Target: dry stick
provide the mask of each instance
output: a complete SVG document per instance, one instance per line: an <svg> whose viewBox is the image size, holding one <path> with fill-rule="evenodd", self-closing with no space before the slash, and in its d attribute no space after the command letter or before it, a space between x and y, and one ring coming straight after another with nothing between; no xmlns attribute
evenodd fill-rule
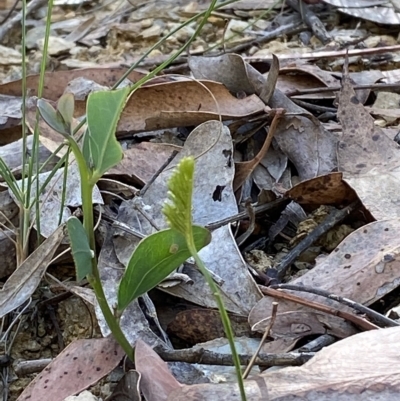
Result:
<svg viewBox="0 0 400 401"><path fill-rule="evenodd" d="M206 225L205 227L210 230L214 230L227 224L242 220L249 217L249 212L246 210L237 214ZM254 207L254 211L255 215L258 215L272 209L280 207L283 209L288 204L292 201L287 198L280 198L274 201L264 204L258 205Z"/></svg>
<svg viewBox="0 0 400 401"><path fill-rule="evenodd" d="M347 49L335 51L323 51L307 53L283 54L277 56L279 60L302 59L311 59L318 60L322 58L332 58L345 57L348 52L348 57L355 56L365 56L400 51L400 45L395 45L389 46L369 49L353 49L347 50ZM243 57L245 61L250 63L255 62L264 62L272 60L272 55L273 54L261 57L253 56Z"/></svg>
<svg viewBox="0 0 400 401"><path fill-rule="evenodd" d="M246 231L238 237L236 238L236 242L237 246L239 246L243 244L249 237L253 232L255 228L256 218L254 210L254 208L251 203L252 202L249 198L246 202L245 207L248 213L249 217L250 223Z"/></svg>
<svg viewBox="0 0 400 401"><path fill-rule="evenodd" d="M324 334L304 345L299 348L295 349L294 352L317 352L319 351L323 348L328 346L336 342L337 340L335 337L329 334Z"/></svg>
<svg viewBox="0 0 400 401"><path fill-rule="evenodd" d="M266 43L284 35L292 35L300 33L308 28L301 22L293 24L288 24L277 28L270 32L266 32L265 35L260 38L241 44L229 49L229 53L238 53L243 51L252 46L255 46ZM176 72L176 68L182 69L183 67L187 67L187 56L181 56L172 63L173 65L180 64L178 67L169 67L164 70L165 73ZM148 59L140 64L141 67L145 67L152 66L166 60L167 56L159 56L159 57ZM190 56L195 56L214 57L224 55L224 52L210 53L206 53L203 51L192 51ZM131 61L133 61L139 58L137 57ZM123 63L128 65L128 62Z"/></svg>
<svg viewBox="0 0 400 401"><path fill-rule="evenodd" d="M154 349L164 361L175 362L197 363L202 364L225 366L232 366L233 363L231 354L220 354L203 348L176 350L158 347ZM255 364L264 368L275 366L300 366L312 358L316 354L313 352L300 353L294 352L276 354L270 353L261 354L255 359ZM239 354L240 363L243 365L247 365L253 356L244 354Z"/></svg>
<svg viewBox="0 0 400 401"><path fill-rule="evenodd" d="M272 308L271 319L269 324L265 330L256 351L250 361L245 370L243 374L243 380L247 378L254 364L256 359L259 354L261 349L269 334L272 327L273 327L276 317L278 307L278 303L277 302L273 302L272 304Z"/></svg>
<svg viewBox="0 0 400 401"><path fill-rule="evenodd" d="M19 0L14 0L14 3L10 9L7 14L4 18L0 23L0 25L2 25L6 23L6 22L11 16L15 10L17 5L19 2Z"/></svg>
<svg viewBox="0 0 400 401"><path fill-rule="evenodd" d="M369 89L375 91L388 91L393 90L396 94L400 89L400 83L390 83L388 84L371 84L357 85L353 85L353 89L358 90ZM327 87L315 88L300 90L295 90L291 92L286 93L286 96L293 96L311 94L316 94L328 92L333 92L341 90L341 86L335 86L333 87Z"/></svg>
<svg viewBox="0 0 400 401"><path fill-rule="evenodd" d="M280 262L273 270L277 270L277 275L279 279L283 278L289 269L291 265L297 258L297 257L307 249L324 234L345 218L360 204L358 200L346 207L340 210L335 210L319 225L286 255Z"/></svg>
<svg viewBox="0 0 400 401"><path fill-rule="evenodd" d="M242 186L245 181L254 169L260 162L264 156L267 152L271 144L280 118L284 115L285 111L284 109L274 109L275 114L274 116L265 141L261 149L257 155L250 161L244 162L235 163L236 172L233 184L233 190L234 192Z"/></svg>
<svg viewBox="0 0 400 401"><path fill-rule="evenodd" d="M308 300L294 295L289 293L286 293L281 290L277 290L272 288L259 285L260 290L264 294L275 298L287 300L298 304L303 305L322 312L331 315L340 317L353 323L359 327L365 330L370 330L379 329L380 327L358 316L342 311L336 309L323 304Z"/></svg>
<svg viewBox="0 0 400 401"><path fill-rule="evenodd" d="M331 42L331 38L320 19L313 13L307 5L300 0L286 0L286 3L300 14L303 20L307 25L313 32L316 37L324 44Z"/></svg>
<svg viewBox="0 0 400 401"><path fill-rule="evenodd" d="M271 31L265 32L262 37L256 39L248 42L240 44L234 47L229 49L229 53L238 53L243 51L253 46L257 46L268 42L285 35L294 35L302 32L308 29L303 23L304 22L300 21L281 26ZM206 54L203 56L207 57L209 56L212 57L219 56L224 54L222 51L217 53Z"/></svg>
<svg viewBox="0 0 400 401"><path fill-rule="evenodd" d="M317 112L328 113L332 113L336 114L337 112L337 108L317 105L295 98L292 99L292 101L301 107L305 108L305 109Z"/></svg>
<svg viewBox="0 0 400 401"><path fill-rule="evenodd" d="M106 214L103 214L103 220L107 222L117 228L139 239L143 239L145 236L140 232L124 223L118 221ZM246 210L234 215L209 224L204 227L212 231L225 225L238 221L242 220L249 217L248 211ZM256 215L267 212L269 210L280 207L283 208L292 200L285 198L281 198L274 201L265 204L259 205L254 207L254 212Z"/></svg>
<svg viewBox="0 0 400 401"><path fill-rule="evenodd" d="M179 152L175 149L168 158L150 179L139 192L139 196L143 197L143 196L147 191L148 189L153 183L156 179L164 170L170 163L175 157Z"/></svg>
<svg viewBox="0 0 400 401"><path fill-rule="evenodd" d="M271 288L278 289L283 289L304 292L310 293L322 296L326 298L330 299L348 306L364 314L368 317L381 325L391 327L400 326L400 323L397 322L367 307L361 304L351 300L331 293L327 291L306 286L295 285L289 284L281 284L277 285L272 285Z"/></svg>

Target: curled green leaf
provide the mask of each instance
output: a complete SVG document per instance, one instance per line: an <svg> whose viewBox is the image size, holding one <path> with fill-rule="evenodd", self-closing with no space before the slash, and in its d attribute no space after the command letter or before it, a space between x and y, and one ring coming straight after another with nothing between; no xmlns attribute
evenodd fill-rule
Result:
<svg viewBox="0 0 400 401"><path fill-rule="evenodd" d="M54 109L51 104L46 101L42 99L38 99L37 105L39 112L44 121L53 129L57 132L61 134L65 137L68 137L70 134L70 126L65 122L63 117L60 112Z"/></svg>
<svg viewBox="0 0 400 401"><path fill-rule="evenodd" d="M147 237L140 242L130 258L118 290L118 309L122 311L135 299L156 286L192 255L187 246L185 238L181 233L173 229L167 229L155 233ZM193 231L194 243L197 250L201 249L209 243L211 239L211 234L207 229L197 226L193 226Z"/></svg>

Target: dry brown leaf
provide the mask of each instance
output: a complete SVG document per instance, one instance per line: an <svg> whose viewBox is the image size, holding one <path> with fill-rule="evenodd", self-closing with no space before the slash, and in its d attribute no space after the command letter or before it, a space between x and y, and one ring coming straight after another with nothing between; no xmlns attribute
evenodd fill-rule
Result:
<svg viewBox="0 0 400 401"><path fill-rule="evenodd" d="M275 90L267 105L273 108L281 108L285 110L286 114L280 121L277 128L279 134L275 136L278 146L289 158L295 166L302 180L307 179L330 172L336 168L336 139L326 131L322 125L314 116L295 104L278 89ZM245 62L242 57L234 54L228 54L213 58L201 57L190 57L189 64L192 72L196 78L206 78L221 82L230 90L237 93L244 92L249 95L255 93L260 96L267 83L267 78Z"/></svg>
<svg viewBox="0 0 400 401"><path fill-rule="evenodd" d="M112 87L127 70L127 68L114 68L100 67L98 68L92 68L63 71L47 72L45 75L45 83L42 95L45 99L56 101L61 97L67 87L69 82L77 78L83 78L94 81L100 85ZM12 96L22 96L22 80L18 80L0 85L0 93ZM29 91L29 96L37 96L37 89L39 86L39 75L27 76L27 88ZM134 71L128 77L132 82L136 82L146 74Z"/></svg>
<svg viewBox="0 0 400 401"><path fill-rule="evenodd" d="M213 339L225 336L224 328L218 311L209 309L190 309L185 311L179 312L168 326L168 333L173 334L177 337L185 340L188 344L193 345L201 342L205 342ZM246 317L230 314L231 325L235 336L250 336L250 329Z"/></svg>
<svg viewBox="0 0 400 401"><path fill-rule="evenodd" d="M274 371L269 371L254 378L245 381L245 389L248 401L334 401L397 401L400 393L400 371L398 361L398 356L400 352L400 327L370 331L355 335L323 349L313 358L301 367L290 367ZM171 401L197 401L220 400L239 401L240 397L238 387L236 383L204 384L188 386L183 386L171 392L167 398Z"/></svg>
<svg viewBox="0 0 400 401"><path fill-rule="evenodd" d="M117 131L121 133L130 132L148 131L172 127L197 125L206 121L219 119L219 113L226 119L247 117L264 111L264 103L256 96L250 96L243 99L237 99L222 85L216 82L205 81L201 84L192 80L148 85L135 91L128 101L120 119ZM85 114L86 102L76 100L75 115L77 116ZM210 93L215 97L216 103Z"/></svg>
<svg viewBox="0 0 400 401"><path fill-rule="evenodd" d="M343 172L343 178L355 191L363 203L375 219L396 218L400 216L400 205L398 201L398 190L400 183L400 173L399 146L386 135L374 123L373 119L358 100L353 89L348 77L344 77L342 89L339 96L339 102L338 117L342 125L343 135L338 147L338 156L339 170Z"/></svg>
<svg viewBox="0 0 400 401"><path fill-rule="evenodd" d="M315 287L366 305L370 305L398 286L400 275L400 247L398 239L400 235L400 219L377 221L364 226L350 234L332 253L321 261L310 271L290 283L294 284ZM249 322L252 327L262 320L268 318L274 298L265 296L253 309L249 316ZM302 298L319 302L346 311L351 310L336 302L312 294L302 293ZM279 302L279 312L290 311L303 311L305 308L290 302ZM256 327L261 331L265 324Z"/></svg>
<svg viewBox="0 0 400 401"><path fill-rule="evenodd" d="M321 176L301 182L289 190L285 195L302 205L318 206L321 205L338 205L351 203L357 199L357 196L354 190L342 180L342 173L332 173Z"/></svg>
<svg viewBox="0 0 400 401"><path fill-rule="evenodd" d="M270 333L273 338L279 339L294 340L305 336L321 334L331 334L337 337L342 338L348 337L357 333L358 331L350 327L343 319L306 308L302 311L293 311L278 313L275 321ZM270 324L271 318L269 317L254 325L251 330L258 331L264 331L266 327ZM279 309L286 309L281 307L281 300L279 300Z"/></svg>
<svg viewBox="0 0 400 401"><path fill-rule="evenodd" d="M262 160L268 151L272 142L272 140L276 132L276 128L278 124L279 119L284 115L285 111L282 109L277 109L272 112L273 118L266 138L262 147L256 156L250 161L242 162L235 163L235 176L233 184L233 190L236 191L243 185L246 180L252 173Z"/></svg>
<svg viewBox="0 0 400 401"><path fill-rule="evenodd" d="M291 63L285 64L285 66L281 68L279 78L277 84L277 88L281 90L284 94L299 90L324 87L337 87L339 83L338 79L332 76L332 73L323 70L314 64L306 64L302 59ZM293 97L301 99L321 99L334 98L334 92L322 92L317 94L298 95Z"/></svg>
<svg viewBox="0 0 400 401"><path fill-rule="evenodd" d="M148 182L152 177L162 166L168 159L174 151L181 151L179 146L162 143L145 142L141 142L124 151L124 157L120 163L115 167L111 168L107 173L107 175L111 175L126 176L141 184Z"/></svg>
<svg viewBox="0 0 400 401"><path fill-rule="evenodd" d="M0 317L1 317L21 306L33 294L40 282L45 272L64 236L64 226L62 225L33 252L14 272L8 279L0 291Z"/></svg>
<svg viewBox="0 0 400 401"><path fill-rule="evenodd" d="M66 397L79 393L90 386L96 383L116 367L119 363L125 353L112 336L107 338L93 339L82 339L74 341L59 354L28 386L19 397L17 401L42 401L47 399L53 401L63 401Z"/></svg>
<svg viewBox="0 0 400 401"><path fill-rule="evenodd" d="M136 370L141 374L140 388L144 395L147 401L163 401L167 400L169 394L173 391L181 387L181 384L173 377L164 361L153 351L151 347L141 340L138 339L135 350L135 360Z"/></svg>

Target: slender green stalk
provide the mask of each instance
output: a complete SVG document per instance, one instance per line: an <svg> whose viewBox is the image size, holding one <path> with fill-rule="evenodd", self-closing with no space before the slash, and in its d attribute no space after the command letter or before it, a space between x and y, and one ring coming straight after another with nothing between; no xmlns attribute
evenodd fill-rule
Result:
<svg viewBox="0 0 400 401"><path fill-rule="evenodd" d="M83 215L83 224L89 240L90 247L93 252L92 263L92 274L87 277L89 282L92 286L103 315L110 330L115 338L124 350L128 357L133 361L134 357L133 349L126 338L121 328L117 319L110 308L103 289L99 272L97 265L97 258L95 252L95 242L94 227L93 206L92 197L95 184L90 182L90 173L85 160L75 140L71 139L69 143L73 152L79 168L81 183L81 191Z"/></svg>
<svg viewBox="0 0 400 401"><path fill-rule="evenodd" d="M27 255L27 247L28 243L27 239L29 234L29 209L27 214L26 205L27 200L25 186L27 184L25 181L25 176L28 179L26 172L27 158L27 137L26 114L27 81L26 83L27 71L26 48L26 20L27 0L22 0L22 19L21 23L22 35L22 39L21 43L22 47L22 106L21 110L22 114L22 178L21 189L20 191L23 202L18 205L20 210L19 221L19 233L17 243L19 243L19 248L17 251L17 264L21 263Z"/></svg>
<svg viewBox="0 0 400 401"><path fill-rule="evenodd" d="M26 78L27 76L26 43L26 16L27 0L22 0L22 22L21 20L22 39L21 43L22 49L22 64L21 68L22 72L22 80L21 84L22 96L22 121L21 119L22 127L22 175L21 192L24 193L25 191L26 164L27 152L27 138L26 131L27 133L26 120L26 106L27 86L27 82Z"/></svg>
<svg viewBox="0 0 400 401"><path fill-rule="evenodd" d="M39 110L36 110L36 121L33 134L32 155L29 172L29 176L31 180L32 178L33 166L36 165L35 177L32 181L36 181L36 200L35 204L37 239L37 246L40 246L40 234L41 230L40 225L41 225L40 216L40 204L38 200L40 195L40 187L39 176L40 172L39 155L39 147L40 143L39 138ZM48 6L46 20L46 25L42 58L41 63L39 80L38 93L38 98L41 98L43 92L45 76L47 61L49 40L51 24L51 18L53 6L53 0L48 0ZM30 191L28 191L27 198L27 203L30 203ZM61 204L61 211L63 207Z"/></svg>
<svg viewBox="0 0 400 401"><path fill-rule="evenodd" d="M226 335L231 349L232 357L234 363L242 401L246 401L246 397L240 362L236 349L234 339L234 334L230 322L229 317L223 303L220 292L210 273L205 266L198 254L194 236L192 210L192 202L194 182L194 172L195 160L193 156L189 156L181 159L168 182L168 201L164 204L163 213L170 227L184 236L187 248L190 253L195 260L197 266L205 278L208 285L215 297Z"/></svg>
<svg viewBox="0 0 400 401"><path fill-rule="evenodd" d="M229 344L231 349L232 357L234 363L240 392L242 401L246 401L246 396L242 374L240 360L236 348L234 340L234 334L231 325L229 317L223 303L220 292L217 286L198 254L192 236L191 241L187 242L188 248L192 255L195 261L197 266L200 270L206 280L208 285L212 291L215 297L218 307L220 315Z"/></svg>
<svg viewBox="0 0 400 401"><path fill-rule="evenodd" d="M69 148L66 154L66 158L64 166L63 183L62 188L61 201L59 217L58 225L62 224L63 212L64 207L66 198L67 186L68 175L69 161L70 148Z"/></svg>

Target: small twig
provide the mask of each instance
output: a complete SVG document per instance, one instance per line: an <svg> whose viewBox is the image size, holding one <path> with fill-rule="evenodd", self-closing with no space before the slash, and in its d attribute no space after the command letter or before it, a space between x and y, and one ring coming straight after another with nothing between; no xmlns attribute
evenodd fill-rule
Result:
<svg viewBox="0 0 400 401"><path fill-rule="evenodd" d="M289 284L280 284L278 285L272 285L271 288L278 289L283 289L304 292L310 293L324 297L335 301L341 303L354 309L364 314L372 320L379 323L383 326L391 327L400 326L400 323L397 322L367 307L361 304L351 300L331 293L327 291L306 286L295 285Z"/></svg>
<svg viewBox="0 0 400 401"><path fill-rule="evenodd" d="M323 235L337 224L344 219L360 204L358 200L346 207L340 210L335 210L319 225L287 254L275 268L277 271L279 280L283 278L289 269L291 265L297 258L301 254Z"/></svg>
<svg viewBox="0 0 400 401"><path fill-rule="evenodd" d="M254 208L252 204L250 199L248 199L245 204L245 207L248 213L249 217L250 223L246 231L242 234L236 239L237 246L239 246L243 244L249 237L253 232L255 228L255 215Z"/></svg>
<svg viewBox="0 0 400 401"><path fill-rule="evenodd" d="M265 140L262 147L256 156L250 161L242 162L235 163L236 170L234 179L233 184L233 191L235 192L243 185L246 180L254 170L256 166L260 163L262 159L267 153L270 147L278 125L280 121L280 119L284 116L286 111L283 109L276 109L271 111L271 115L273 115L273 119L270 126Z"/></svg>
<svg viewBox="0 0 400 401"><path fill-rule="evenodd" d="M212 231L227 224L242 220L249 217L247 209L237 214L220 220L209 224L204 227ZM263 213L275 208L280 207L284 208L289 202L290 204L290 199L285 198L281 198L274 201L261 205L255 206L254 211L255 215Z"/></svg>
<svg viewBox="0 0 400 401"><path fill-rule="evenodd" d="M143 216L143 218L147 220L150 224L156 231L160 231L160 228L155 221L152 216L143 209L137 202L133 202L133 208L139 213Z"/></svg>
<svg viewBox="0 0 400 401"><path fill-rule="evenodd" d="M46 358L48 359L28 360L18 360L13 364L13 368L18 377L23 376L24 376L29 374L41 372L46 366L52 362L52 358Z"/></svg>
<svg viewBox="0 0 400 401"><path fill-rule="evenodd" d="M123 231L130 234L138 239L143 239L145 235L133 228L122 222L116 220L112 217L108 216L107 214L103 214L103 221L106 221L114 227ZM212 231L225 225L239 221L249 217L248 211L246 210L234 215L209 224L204 227ZM261 214L278 207L284 208L289 202L290 204L290 199L282 198L273 201L265 204L259 205L254 207L254 211L255 215Z"/></svg>
<svg viewBox="0 0 400 401"><path fill-rule="evenodd" d="M297 22L281 26L277 28L272 31L268 31L264 33L262 37L250 41L246 43L243 43L229 49L229 53L237 53L242 52L253 46L261 45L280 37L287 35L294 35L302 32L308 29L307 28L302 21ZM223 54L222 52L218 53L204 54L205 57L209 56L212 57L219 56Z"/></svg>
<svg viewBox="0 0 400 401"><path fill-rule="evenodd" d="M14 3L10 9L7 14L4 18L0 23L0 25L1 25L5 24L7 20L11 17L12 13L15 11L16 7L19 2L19 0L14 0Z"/></svg>
<svg viewBox="0 0 400 401"><path fill-rule="evenodd" d="M388 91L393 90L396 94L400 89L400 83L391 83L387 84L383 83L381 84L371 84L357 85L353 85L353 90L362 90L369 89L375 91ZM296 90L286 93L286 96L293 96L311 94L316 94L328 92L333 92L341 90L341 86L334 86L330 87L312 88L308 89Z"/></svg>
<svg viewBox="0 0 400 401"><path fill-rule="evenodd" d="M162 165L155 173L139 192L139 196L143 197L145 193L146 193L148 189L153 183L157 178L171 162L179 152L175 149L168 158Z"/></svg>
<svg viewBox="0 0 400 401"><path fill-rule="evenodd" d="M59 350L61 352L65 347L64 341L55 313L54 308L49 303L46 307L50 317L50 319L57 334L57 338Z"/></svg>
<svg viewBox="0 0 400 401"><path fill-rule="evenodd" d="M263 335L257 348L257 349L252 357L243 374L243 379L247 378L254 364L256 359L259 354L261 349L269 334L272 327L273 327L276 317L278 307L278 303L273 301L272 306L271 318L269 323L265 330Z"/></svg>
<svg viewBox="0 0 400 401"><path fill-rule="evenodd" d="M204 349L205 348L193 349L174 350L156 347L155 351L161 356L163 360L171 362L175 361L176 362L199 363L203 364L225 366L233 366L232 356L229 354L221 354ZM265 368L273 366L298 366L302 365L313 357L316 353L300 353L288 352L290 353L271 354L267 353L263 354L259 354L255 361L255 365ZM242 365L248 365L253 355L239 354L239 358Z"/></svg>
<svg viewBox="0 0 400 401"><path fill-rule="evenodd" d="M331 315L340 317L353 323L361 328L365 330L370 330L379 329L379 327L372 323L358 316L342 311L336 309L320 303L302 298L289 293L284 292L281 290L277 290L272 288L259 285L259 287L262 293L269 296L280 299L284 299L298 304L303 305L322 312Z"/></svg>
<svg viewBox="0 0 400 401"><path fill-rule="evenodd" d="M304 108L312 111L325 113L327 112L336 114L337 112L337 108L331 107L322 106L314 104L301 100L300 99L292 98L291 100L298 105Z"/></svg>
<svg viewBox="0 0 400 401"><path fill-rule="evenodd" d="M18 24L20 24L22 19L22 9L21 11L11 18L5 23L3 25L0 29L0 41L2 41L8 32L14 27ZM26 15L27 15L36 9L41 7L42 6L47 3L47 0L33 0L27 4Z"/></svg>
<svg viewBox="0 0 400 401"><path fill-rule="evenodd" d="M301 347L296 349L295 351L298 352L317 352L323 348L332 344L336 342L337 340L335 337L329 334L324 334L320 336Z"/></svg>
<svg viewBox="0 0 400 401"><path fill-rule="evenodd" d="M316 37L324 44L325 44L331 41L331 38L320 19L311 11L309 7L300 0L300 5L298 0L286 0L287 4L298 12L299 12L303 20L307 25L313 32Z"/></svg>
<svg viewBox="0 0 400 401"><path fill-rule="evenodd" d="M324 58L332 58L345 57L348 52L348 57L357 56L365 56L386 53L390 53L395 52L400 50L400 45L389 46L365 49L336 50L328 51L320 51L308 53L301 53L285 54L277 55L279 60L302 59L311 59L318 60ZM244 60L250 63L259 62L264 62L272 59L272 55L268 55L262 57L252 56L244 57Z"/></svg>

